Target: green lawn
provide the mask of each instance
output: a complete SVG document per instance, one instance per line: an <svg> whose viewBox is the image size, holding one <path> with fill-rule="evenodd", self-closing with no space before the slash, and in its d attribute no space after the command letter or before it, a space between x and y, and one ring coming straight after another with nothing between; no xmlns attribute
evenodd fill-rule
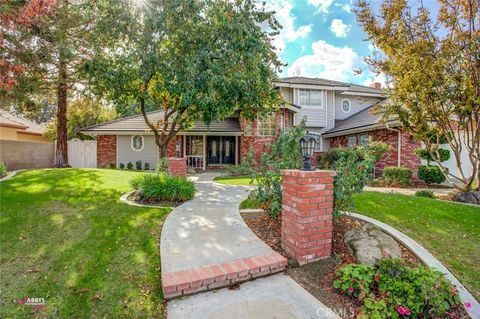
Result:
<svg viewBox="0 0 480 319"><path fill-rule="evenodd" d="M373 192L365 192L355 198L355 207L351 210L384 222L400 230L421 244L441 261L471 292L479 301L480 297L480 208L419 197Z"/></svg>
<svg viewBox="0 0 480 319"><path fill-rule="evenodd" d="M214 178L214 181L221 184L234 185L248 186L253 185L257 185L257 183L258 182L254 181L253 184L250 184L251 179L247 176L221 176Z"/></svg>
<svg viewBox="0 0 480 319"><path fill-rule="evenodd" d="M160 278L159 238L162 224L168 212L164 209L133 207L119 202L119 196L130 189L128 181L139 173L131 171L84 169L25 170L13 178L0 184L0 197L1 203L0 218L1 278L0 283L1 297L0 318L22 317L57 318L164 318L164 309ZM13 303L14 298L37 297L46 299L46 311L33 313L31 307Z"/></svg>

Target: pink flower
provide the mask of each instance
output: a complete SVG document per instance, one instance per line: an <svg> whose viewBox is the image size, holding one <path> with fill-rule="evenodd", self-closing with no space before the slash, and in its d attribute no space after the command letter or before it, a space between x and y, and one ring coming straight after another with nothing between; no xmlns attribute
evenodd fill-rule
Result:
<svg viewBox="0 0 480 319"><path fill-rule="evenodd" d="M401 307L403 306L399 306L397 307L397 311L400 315L404 315L405 313L405 308Z"/></svg>
<svg viewBox="0 0 480 319"><path fill-rule="evenodd" d="M273 170L273 166L271 164L269 167L269 170Z"/></svg>
<svg viewBox="0 0 480 319"><path fill-rule="evenodd" d="M355 292L354 291L354 288L352 287L351 287L347 290L351 293Z"/></svg>
<svg viewBox="0 0 480 319"><path fill-rule="evenodd" d="M406 316L410 316L411 312L412 311L408 308L403 309L405 310L405 314Z"/></svg>
<svg viewBox="0 0 480 319"><path fill-rule="evenodd" d="M469 309L471 308L471 303L470 302L466 302L465 305L466 308Z"/></svg>

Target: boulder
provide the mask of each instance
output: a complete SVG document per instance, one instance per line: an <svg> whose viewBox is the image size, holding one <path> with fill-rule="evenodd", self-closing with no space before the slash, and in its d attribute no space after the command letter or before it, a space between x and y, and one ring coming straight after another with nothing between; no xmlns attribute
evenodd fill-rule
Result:
<svg viewBox="0 0 480 319"><path fill-rule="evenodd" d="M366 223L360 228L354 229L346 232L344 236L344 241L349 251L360 263L369 264L374 264L385 258L401 258L402 256L399 244L390 236L385 233L379 228L371 224Z"/></svg>
<svg viewBox="0 0 480 319"><path fill-rule="evenodd" d="M134 192L134 196L133 197L134 201L139 201L143 199L144 198L144 194L142 189L139 189Z"/></svg>
<svg viewBox="0 0 480 319"><path fill-rule="evenodd" d="M474 191L470 192L460 192L455 194L454 196L454 200L458 202L468 203L471 204L480 205L480 191Z"/></svg>

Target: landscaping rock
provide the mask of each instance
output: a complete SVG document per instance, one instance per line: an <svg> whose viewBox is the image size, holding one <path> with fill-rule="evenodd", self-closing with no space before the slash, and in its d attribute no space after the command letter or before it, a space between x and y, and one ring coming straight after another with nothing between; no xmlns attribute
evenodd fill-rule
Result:
<svg viewBox="0 0 480 319"><path fill-rule="evenodd" d="M470 192L464 192L456 193L454 196L454 200L458 202L468 203L471 204L480 205L480 191L474 191Z"/></svg>
<svg viewBox="0 0 480 319"><path fill-rule="evenodd" d="M374 264L385 258L401 258L402 256L399 244L390 236L386 234L379 228L371 224L365 224L360 228L347 231L344 236L344 241L351 254L361 263L370 264Z"/></svg>
<svg viewBox="0 0 480 319"><path fill-rule="evenodd" d="M133 197L134 201L139 201L143 199L144 198L144 194L142 189L137 189L139 190L136 190Z"/></svg>

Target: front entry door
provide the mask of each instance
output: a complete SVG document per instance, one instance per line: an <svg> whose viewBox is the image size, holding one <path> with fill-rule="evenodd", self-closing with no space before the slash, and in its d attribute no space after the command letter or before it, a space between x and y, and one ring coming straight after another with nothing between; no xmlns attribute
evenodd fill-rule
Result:
<svg viewBox="0 0 480 319"><path fill-rule="evenodd" d="M235 160L235 137L226 137L208 136L207 139L207 146L208 164L234 164Z"/></svg>

